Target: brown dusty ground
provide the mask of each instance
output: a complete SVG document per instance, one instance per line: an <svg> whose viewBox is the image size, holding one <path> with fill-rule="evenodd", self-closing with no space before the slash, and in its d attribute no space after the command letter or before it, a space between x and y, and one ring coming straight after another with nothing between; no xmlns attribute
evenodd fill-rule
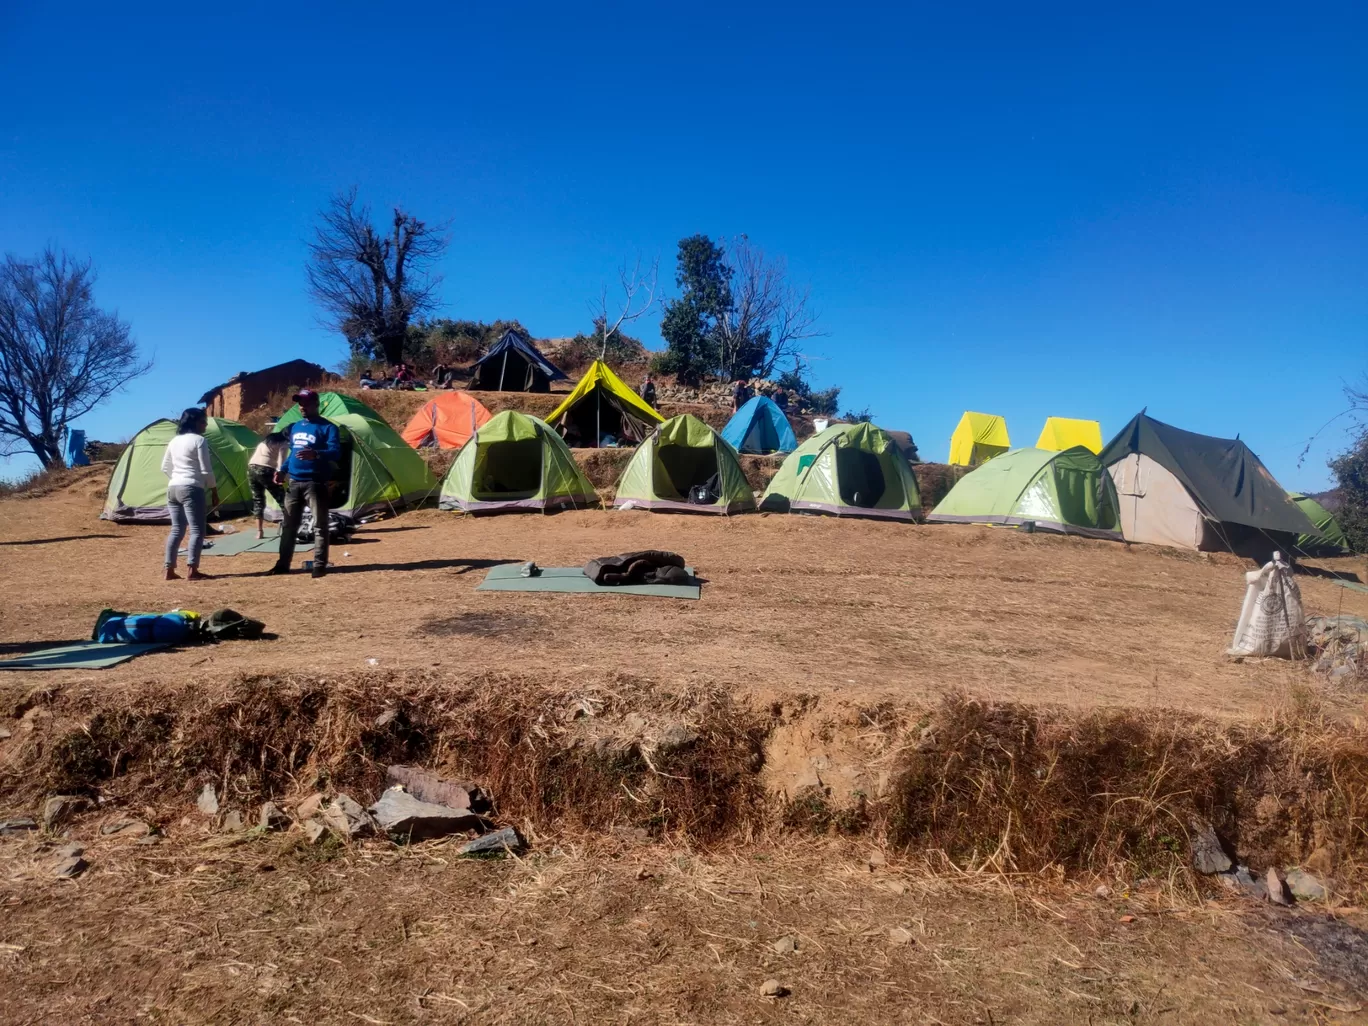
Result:
<svg viewBox="0 0 1368 1026"><path fill-rule="evenodd" d="M1182 901L1158 888L1131 891L1119 880L1105 898L1084 887L937 872L893 857L871 869L867 844L801 839L713 854L613 839L563 843L522 860L462 861L440 842L401 850L382 844L302 850L280 834L224 846L189 824L155 847L110 837L89 844L95 867L75 883L51 879L51 853L32 841L0 841L0 1020L9 1023L780 1023L1057 1024L1349 1023L1367 1021L1352 986L1361 980L1368 939L1347 921L1301 910L1277 915L1254 903ZM787 997L762 997L768 979L787 989ZM774 944L792 937L798 950L779 954Z"/></svg>
<svg viewBox="0 0 1368 1026"><path fill-rule="evenodd" d="M425 509L367 527L334 551L335 570L327 579L261 577L273 557L249 554L203 560L215 580L193 584L158 580L165 527L114 525L97 520L103 477L95 472L72 487L38 499L0 500L0 644L83 638L104 606L136 610L233 608L265 621L279 641L153 654L99 674L97 681L174 680L255 669L339 671L367 667L511 671L589 680L626 671L671 685L706 679L760 700L801 693L857 704L929 705L954 688L989 699L1070 706L1173 707L1224 719L1259 718L1279 707L1304 672L1279 661L1232 663L1222 655L1242 603L1244 562L1152 548L971 527L922 526L776 515L721 519L602 511L478 518ZM596 555L647 548L681 551L706 581L701 602L609 596L485 593L474 590L491 564L532 559L544 566L577 565ZM1368 596L1314 577L1299 578L1308 612L1368 614ZM50 673L6 676L55 684L87 674ZM1368 565L1361 559L1337 561L1337 569L1368 578Z"/></svg>

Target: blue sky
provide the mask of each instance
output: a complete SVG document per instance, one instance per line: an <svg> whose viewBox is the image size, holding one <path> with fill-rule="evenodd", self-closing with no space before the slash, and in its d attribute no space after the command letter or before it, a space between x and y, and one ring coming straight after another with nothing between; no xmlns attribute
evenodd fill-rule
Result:
<svg viewBox="0 0 1368 1026"><path fill-rule="evenodd" d="M0 11L0 249L29 255L51 241L97 262L99 303L119 310L157 362L154 371L82 424L94 438L122 438L238 371L300 356L335 366L345 354L341 339L321 329L303 290L304 239L330 193L354 184L377 211L396 204L452 226L441 313L488 320L517 317L539 336L571 335L589 324L587 305L624 259L656 256L671 287L676 240L690 234L747 235L810 284L828 336L809 345L817 385L841 384L848 407L870 406L883 426L910 430L927 458L942 459L962 409L1005 414L1015 442L1031 444L1047 414L1100 419L1108 436L1140 409L1191 430L1244 437L1288 488L1326 487L1325 457L1345 446L1347 420L1325 431L1298 465L1306 440L1344 405L1341 388L1368 370L1368 21L1363 5L968 5L693 4L493 5L229 4L218 14L184 5L7 2ZM655 321L638 324L648 345L661 345Z"/></svg>

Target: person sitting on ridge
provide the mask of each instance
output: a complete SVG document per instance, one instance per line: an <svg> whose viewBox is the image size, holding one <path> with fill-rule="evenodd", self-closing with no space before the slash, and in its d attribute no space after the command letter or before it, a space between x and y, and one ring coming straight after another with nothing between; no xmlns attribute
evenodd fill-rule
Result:
<svg viewBox="0 0 1368 1026"><path fill-rule="evenodd" d="M648 405L654 408L656 402L657 388L649 372L645 377L640 390L640 396Z"/></svg>

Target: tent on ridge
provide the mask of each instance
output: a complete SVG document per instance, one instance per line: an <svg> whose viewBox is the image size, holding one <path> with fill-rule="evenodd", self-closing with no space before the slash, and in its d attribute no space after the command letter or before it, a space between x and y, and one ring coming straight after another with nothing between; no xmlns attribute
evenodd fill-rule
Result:
<svg viewBox="0 0 1368 1026"><path fill-rule="evenodd" d="M1289 493L1291 499L1308 518L1319 532L1319 536L1304 534L1298 536L1296 543L1297 550L1306 556L1321 557L1342 556L1352 554L1352 546L1333 513L1315 499L1302 493Z"/></svg>
<svg viewBox="0 0 1368 1026"><path fill-rule="evenodd" d="M476 430L491 419L492 415L484 405L468 393L459 391L443 391L438 393L415 413L401 434L404 440L414 448L433 447L444 449L459 449Z"/></svg>
<svg viewBox="0 0 1368 1026"><path fill-rule="evenodd" d="M603 438L611 436L619 442L640 443L664 418L647 404L601 360L596 360L566 399L547 418L546 423L559 432L571 447L595 448L601 445Z"/></svg>
<svg viewBox="0 0 1368 1026"><path fill-rule="evenodd" d="M744 475L735 450L711 427L694 416L686 414L666 420L638 447L620 477L613 506L619 509L730 514L751 511L756 507L754 494Z"/></svg>
<svg viewBox="0 0 1368 1026"><path fill-rule="evenodd" d="M756 454L789 453L797 447L797 441L788 419L773 400L765 396L754 396L736 411L721 432L721 437L739 453Z"/></svg>
<svg viewBox="0 0 1368 1026"><path fill-rule="evenodd" d="M1205 551L1226 551L1263 560L1275 549L1292 553L1298 535L1320 533L1243 441L1196 434L1158 421L1141 411L1108 444L1100 455L1117 488L1123 535L1127 541L1158 544Z"/></svg>
<svg viewBox="0 0 1368 1026"><path fill-rule="evenodd" d="M1029 523L1037 530L1122 541L1115 486L1098 457L1081 445L1061 451L1032 448L1015 449L993 459L963 476L927 518L929 522L987 524L1017 526Z"/></svg>
<svg viewBox="0 0 1368 1026"><path fill-rule="evenodd" d="M886 432L868 423L833 425L809 439L788 455L761 499L760 510L776 512L807 512L913 521L920 512L920 496L915 476L899 448Z"/></svg>
<svg viewBox="0 0 1368 1026"><path fill-rule="evenodd" d="M333 493L333 513L354 521L384 510L392 512L422 503L436 489L437 481L423 458L387 423L371 407L351 397L332 392L320 394L320 414L341 429L343 454L338 477L346 486ZM282 430L302 418L302 413L296 403L277 421L276 430ZM278 520L283 513L273 498L268 500L267 517Z"/></svg>
<svg viewBox="0 0 1368 1026"><path fill-rule="evenodd" d="M599 505L597 492L576 463L564 441L543 420L508 409L494 416L463 446L441 484L439 508L479 513L542 511Z"/></svg>
<svg viewBox="0 0 1368 1026"><path fill-rule="evenodd" d="M1095 454L1101 453L1103 443L1099 421L1054 417L1050 417L1046 420L1035 448L1053 451L1063 451L1078 445Z"/></svg>
<svg viewBox="0 0 1368 1026"><path fill-rule="evenodd" d="M952 435L948 462L952 465L975 466L1009 450L1010 442L1005 419L995 415L966 411L962 416Z"/></svg>
<svg viewBox="0 0 1368 1026"><path fill-rule="evenodd" d="M501 337L472 367L472 376L467 386L470 390L487 391L550 392L550 382L566 379L567 375L553 364L521 333L515 329L508 329Z"/></svg>
<svg viewBox="0 0 1368 1026"><path fill-rule="evenodd" d="M146 426L135 435L116 462L107 487L107 496L101 519L122 523L167 523L167 478L162 469L162 461L167 445L177 434L177 421L160 419ZM205 431L219 495L219 505L209 512L224 518L240 515L250 510L252 502L247 470L248 462L259 440L257 435L244 425L232 420L208 417Z"/></svg>

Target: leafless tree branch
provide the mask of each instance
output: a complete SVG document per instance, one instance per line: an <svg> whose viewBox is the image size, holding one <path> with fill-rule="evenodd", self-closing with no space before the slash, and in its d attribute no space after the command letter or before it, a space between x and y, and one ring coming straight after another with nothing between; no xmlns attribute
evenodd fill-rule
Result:
<svg viewBox="0 0 1368 1026"><path fill-rule="evenodd" d="M779 363L800 358L799 345L804 340L825 335L816 326L820 315L810 307L810 288L793 286L789 280L786 260L782 257L769 258L743 234L729 241L727 261L732 270L731 285L732 304L726 314L719 318L716 328L722 367L729 376L747 376L756 369L762 377L770 377Z"/></svg>
<svg viewBox="0 0 1368 1026"><path fill-rule="evenodd" d="M395 207L388 233L382 235L373 224L370 208L358 202L355 187L334 197L320 214L305 273L309 293L323 311L324 323L344 333L352 347L373 356L382 355L391 364L400 362L409 321L434 309L441 278L431 270L449 244L445 225L432 226Z"/></svg>
<svg viewBox="0 0 1368 1026"><path fill-rule="evenodd" d="M98 309L93 303L94 272L90 261L80 262L50 248L33 261L22 261L8 254L0 268L0 440L0 452L8 455L27 447L46 467L61 463L63 438L67 424L94 409L152 367L150 362L139 362L129 326L114 314Z"/></svg>
<svg viewBox="0 0 1368 1026"><path fill-rule="evenodd" d="M648 269L643 273L641 258L639 254L630 272L625 263L619 269L619 280L622 298L616 309L616 315L610 325L609 293L606 285L602 288L595 314L595 322L601 332L601 359L605 358L609 340L625 324L636 320L648 313L656 303L658 278L658 258L653 259Z"/></svg>

